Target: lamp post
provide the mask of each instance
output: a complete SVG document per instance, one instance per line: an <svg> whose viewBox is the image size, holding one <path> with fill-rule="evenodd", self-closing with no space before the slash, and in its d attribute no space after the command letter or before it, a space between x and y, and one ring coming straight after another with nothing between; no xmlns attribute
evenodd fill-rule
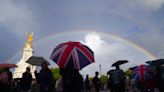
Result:
<svg viewBox="0 0 164 92"><path fill-rule="evenodd" d="M101 64L99 64L100 74L101 77L102 75Z"/></svg>

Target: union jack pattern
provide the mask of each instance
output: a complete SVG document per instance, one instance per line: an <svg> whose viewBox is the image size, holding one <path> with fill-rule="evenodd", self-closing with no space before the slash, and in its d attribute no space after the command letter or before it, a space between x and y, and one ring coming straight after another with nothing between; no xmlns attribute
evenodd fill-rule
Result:
<svg viewBox="0 0 164 92"><path fill-rule="evenodd" d="M137 80L142 81L148 80L153 78L153 68L151 66L145 65L139 65L141 66L137 66L137 67L133 69L133 78Z"/></svg>
<svg viewBox="0 0 164 92"><path fill-rule="evenodd" d="M71 68L80 70L81 69L91 63L95 62L94 59L94 54L92 50L88 47L84 45L79 42L70 42L72 41L64 43L58 45L53 51L50 57L60 68Z"/></svg>

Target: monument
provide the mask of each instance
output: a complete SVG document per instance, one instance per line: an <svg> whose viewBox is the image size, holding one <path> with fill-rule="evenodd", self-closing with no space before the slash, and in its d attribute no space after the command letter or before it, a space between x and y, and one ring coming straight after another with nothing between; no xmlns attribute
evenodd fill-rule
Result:
<svg viewBox="0 0 164 92"><path fill-rule="evenodd" d="M33 48L32 44L33 38L33 33L29 34L30 33L26 33L27 37L27 41L24 46L23 51L23 55L20 61L18 61L17 66L18 66L15 70L13 74L13 78L22 78L22 74L26 71L26 67L30 67L33 79L34 77L35 79L34 71L36 70L36 66L31 65L28 63L25 62L33 55Z"/></svg>

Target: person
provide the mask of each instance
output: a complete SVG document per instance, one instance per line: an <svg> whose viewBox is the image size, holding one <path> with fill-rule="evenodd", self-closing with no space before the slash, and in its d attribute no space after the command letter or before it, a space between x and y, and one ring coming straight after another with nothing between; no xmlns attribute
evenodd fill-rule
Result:
<svg viewBox="0 0 164 92"><path fill-rule="evenodd" d="M8 86L10 90L13 90L13 77L12 73L9 68L5 68L5 70L8 76Z"/></svg>
<svg viewBox="0 0 164 92"><path fill-rule="evenodd" d="M56 83L55 87L57 92L63 92L63 80L64 79L60 78L56 81Z"/></svg>
<svg viewBox="0 0 164 92"><path fill-rule="evenodd" d="M125 92L125 78L123 70L120 69L119 66L116 66L116 69L111 71L110 74L110 82L111 80L112 91L110 92Z"/></svg>
<svg viewBox="0 0 164 92"><path fill-rule="evenodd" d="M62 75L63 75L61 71L59 71L59 72L61 76L61 78L60 78L56 81L55 88L57 92L63 92L63 80Z"/></svg>
<svg viewBox="0 0 164 92"><path fill-rule="evenodd" d="M100 92L100 79L98 78L99 72L95 72L95 76L92 80L92 84L94 89L95 89L96 92Z"/></svg>
<svg viewBox="0 0 164 92"><path fill-rule="evenodd" d="M147 68L147 70L141 69L143 70L139 72L145 73L141 75L141 74L139 75L144 77L140 77L140 78L135 80L136 86L136 88L142 92L154 92L155 84L155 75L154 70L152 66L146 66L150 68Z"/></svg>
<svg viewBox="0 0 164 92"><path fill-rule="evenodd" d="M78 70L76 69L72 69L60 68L60 72L62 76L63 82L63 92L82 92L83 86L83 79Z"/></svg>
<svg viewBox="0 0 164 92"><path fill-rule="evenodd" d="M164 92L164 66L160 66L156 68L157 72L156 70L156 78L157 86L159 90L159 92Z"/></svg>
<svg viewBox="0 0 164 92"><path fill-rule="evenodd" d="M26 70L22 75L22 77L20 81L20 86L21 92L29 92L31 90L32 76L30 72L30 67L27 67Z"/></svg>
<svg viewBox="0 0 164 92"><path fill-rule="evenodd" d="M11 90L11 86L10 83L11 85L9 78L9 77L13 77L11 76L9 76L9 69L8 68L4 68L4 72L3 70L0 74L0 90L2 90L6 92L10 92Z"/></svg>
<svg viewBox="0 0 164 92"><path fill-rule="evenodd" d="M41 73L37 73L35 70L35 73L36 79L38 83L40 86L40 92L51 92L52 91L53 83L54 79L53 81L53 76L51 71L48 67L48 64L45 62L44 61L41 65L41 69L42 68L40 72Z"/></svg>
<svg viewBox="0 0 164 92"><path fill-rule="evenodd" d="M8 91L9 90L5 90L8 89L8 76L6 72L1 72L0 75L0 90Z"/></svg>
<svg viewBox="0 0 164 92"><path fill-rule="evenodd" d="M85 88L86 92L90 92L90 86L89 75L88 76L87 74L84 82L85 84Z"/></svg>
<svg viewBox="0 0 164 92"><path fill-rule="evenodd" d="M107 87L109 88L110 92L114 92L114 85L111 79L111 73L115 70L111 70L107 72L107 75L110 75L108 76L108 80Z"/></svg>
<svg viewBox="0 0 164 92"><path fill-rule="evenodd" d="M12 92L20 92L21 91L20 88L20 82L21 78L16 78L15 80L14 78L13 85L14 87Z"/></svg>
<svg viewBox="0 0 164 92"><path fill-rule="evenodd" d="M5 68L6 71L8 75L8 79L10 83L11 82L13 81L12 72L8 69L10 68Z"/></svg>

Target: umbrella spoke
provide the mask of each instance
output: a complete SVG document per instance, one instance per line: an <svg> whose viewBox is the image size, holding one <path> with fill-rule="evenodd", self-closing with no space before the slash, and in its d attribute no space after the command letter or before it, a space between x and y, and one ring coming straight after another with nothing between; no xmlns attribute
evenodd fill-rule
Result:
<svg viewBox="0 0 164 92"><path fill-rule="evenodd" d="M139 65L141 66L136 66L135 70L134 68L133 71L133 78L139 80L143 81L149 79L153 78L153 70L150 66L144 65Z"/></svg>
<svg viewBox="0 0 164 92"><path fill-rule="evenodd" d="M80 64L79 59L76 48L75 47L72 53L73 57L74 65L77 69L80 69Z"/></svg>
<svg viewBox="0 0 164 92"><path fill-rule="evenodd" d="M69 57L71 52L73 49L73 47L71 46L69 46L66 48L65 49L61 54L59 58L60 58L58 62L59 66L63 68L64 68L65 64L66 62L67 64L68 58Z"/></svg>
<svg viewBox="0 0 164 92"><path fill-rule="evenodd" d="M68 46L63 46L63 47L56 49L52 52L54 52L51 56L51 58L55 57L63 51L63 49L64 49Z"/></svg>
<svg viewBox="0 0 164 92"><path fill-rule="evenodd" d="M85 46L77 46L77 49L81 51L87 58L88 56L88 58L90 61L91 62L95 61L94 60L93 54L87 49L86 48Z"/></svg>

